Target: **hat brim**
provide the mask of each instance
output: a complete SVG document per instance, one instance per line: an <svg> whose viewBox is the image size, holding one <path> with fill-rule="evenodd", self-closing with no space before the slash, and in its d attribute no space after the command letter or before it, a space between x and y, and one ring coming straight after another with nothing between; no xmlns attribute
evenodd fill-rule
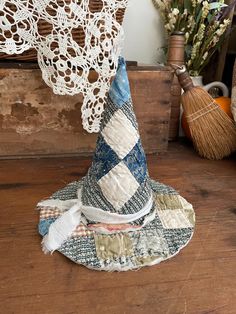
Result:
<svg viewBox="0 0 236 314"><path fill-rule="evenodd" d="M195 221L195 214L192 206L172 188L156 181L150 180L155 204L155 218L144 226L135 230L129 231L117 227L117 231L109 233L103 232L103 228L94 229L82 222L58 250L60 252L74 262L95 270L116 271L125 271L153 265L157 264L178 254L180 250L186 246L191 239L194 231ZM46 235L50 226L62 213L58 208L43 207L39 207L40 213L39 232L42 236ZM70 183L62 189L53 194L50 198L61 200L66 200L75 199L77 194L77 190L83 186L83 180Z"/></svg>

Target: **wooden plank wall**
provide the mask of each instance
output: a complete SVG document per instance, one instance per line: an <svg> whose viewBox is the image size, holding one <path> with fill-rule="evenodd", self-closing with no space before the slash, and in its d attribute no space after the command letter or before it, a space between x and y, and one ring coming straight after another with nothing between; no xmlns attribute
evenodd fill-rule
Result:
<svg viewBox="0 0 236 314"><path fill-rule="evenodd" d="M81 108L82 100L81 96L60 96L53 94L52 90L46 86L42 79L40 70L36 68L24 68L26 69L0 67L0 158L6 158L32 156L50 156L59 155L90 154L94 150L97 134L89 134L82 128L81 117ZM172 78L172 73L169 68L161 67L142 67L130 66L128 71L135 110L139 124L142 140L147 153L166 151L168 144L168 136L170 112L170 89Z"/></svg>

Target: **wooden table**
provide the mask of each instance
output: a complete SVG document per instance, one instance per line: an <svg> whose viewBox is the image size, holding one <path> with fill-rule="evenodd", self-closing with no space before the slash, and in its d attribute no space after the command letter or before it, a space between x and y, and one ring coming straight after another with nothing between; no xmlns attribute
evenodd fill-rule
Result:
<svg viewBox="0 0 236 314"><path fill-rule="evenodd" d="M40 237L37 232L38 213L34 209L36 203L67 183L84 175L90 164L90 158L33 159L0 161L0 246L1 252L0 267L1 271L0 296L1 300L0 313L5 314L70 314L74 313L85 314L155 313L159 314L198 313L231 314L236 313L236 173L235 156L222 161L210 161L199 158L188 145L181 143L175 144L171 143L168 153L159 156L153 155L148 157L149 170L152 177L173 186L195 206L197 220L196 231L190 244L177 256L156 266L143 268L142 270L119 273L96 272L74 264L57 252L52 255L43 255L40 246Z"/></svg>

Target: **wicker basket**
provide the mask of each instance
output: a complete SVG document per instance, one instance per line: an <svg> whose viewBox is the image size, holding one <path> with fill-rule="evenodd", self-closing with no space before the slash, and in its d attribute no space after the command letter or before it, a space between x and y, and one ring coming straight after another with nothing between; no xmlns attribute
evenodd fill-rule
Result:
<svg viewBox="0 0 236 314"><path fill-rule="evenodd" d="M25 61L32 62L37 60L37 53L35 49L30 49L19 55L18 54L10 55L0 53L0 59L16 60L21 61ZM73 38L79 45L83 47L84 46L85 36L84 32L82 28L78 28L72 32ZM51 24L43 20L41 20L38 24L39 33L43 36L45 36L51 33L52 28ZM89 3L90 11L94 13L102 11L103 3L101 0L90 0L90 5ZM118 23L122 24L125 11L125 9L119 9L116 15L116 19Z"/></svg>
<svg viewBox="0 0 236 314"><path fill-rule="evenodd" d="M232 86L232 90L231 105L232 113L235 121L236 123L236 58L235 61L233 71Z"/></svg>

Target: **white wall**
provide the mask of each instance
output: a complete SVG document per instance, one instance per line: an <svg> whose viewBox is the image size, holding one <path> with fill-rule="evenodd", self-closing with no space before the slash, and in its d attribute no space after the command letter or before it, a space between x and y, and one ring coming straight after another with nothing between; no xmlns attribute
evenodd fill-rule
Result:
<svg viewBox="0 0 236 314"><path fill-rule="evenodd" d="M162 62L163 58L162 52L159 48L163 46L165 41L164 38L164 32L162 22L158 12L153 5L151 0L130 0L130 4L126 12L123 26L125 31L125 40L123 54L127 61L128 60L136 61L147 64L156 64L157 61Z"/></svg>

